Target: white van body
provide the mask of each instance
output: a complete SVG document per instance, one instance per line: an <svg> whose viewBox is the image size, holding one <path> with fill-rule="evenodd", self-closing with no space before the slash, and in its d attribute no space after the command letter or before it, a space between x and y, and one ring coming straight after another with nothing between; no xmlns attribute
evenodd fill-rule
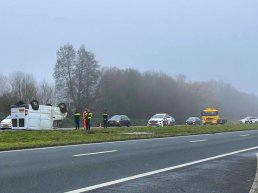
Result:
<svg viewBox="0 0 258 193"><path fill-rule="evenodd" d="M60 121L66 118L67 114L68 113L63 113L61 112L59 107L44 105L39 105L39 106L38 110L34 110L31 105L32 104L23 104L21 105L12 105L11 107L11 111L12 129L27 129L36 130L49 129L53 129L53 125L54 121Z"/></svg>

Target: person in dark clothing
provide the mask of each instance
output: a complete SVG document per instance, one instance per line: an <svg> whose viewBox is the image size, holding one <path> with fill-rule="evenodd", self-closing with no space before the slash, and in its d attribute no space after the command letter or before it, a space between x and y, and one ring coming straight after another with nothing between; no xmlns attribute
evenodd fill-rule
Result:
<svg viewBox="0 0 258 193"><path fill-rule="evenodd" d="M103 127L106 128L107 128L108 120L108 113L107 115L106 110L103 114Z"/></svg>
<svg viewBox="0 0 258 193"><path fill-rule="evenodd" d="M92 113L89 108L88 111L86 115L86 130L90 130L91 125L90 124L92 117Z"/></svg>
<svg viewBox="0 0 258 193"><path fill-rule="evenodd" d="M74 118L76 129L81 129L79 128L79 124L80 116L81 116L79 112L76 110L74 114Z"/></svg>

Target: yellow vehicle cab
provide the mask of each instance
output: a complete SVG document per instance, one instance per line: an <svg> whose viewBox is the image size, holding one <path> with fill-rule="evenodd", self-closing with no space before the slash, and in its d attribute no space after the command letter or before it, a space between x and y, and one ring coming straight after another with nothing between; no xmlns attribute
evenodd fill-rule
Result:
<svg viewBox="0 0 258 193"><path fill-rule="evenodd" d="M201 114L202 124L206 125L207 124L225 124L227 121L225 119L221 119L219 116L219 112L218 109L210 107L207 108L202 110Z"/></svg>

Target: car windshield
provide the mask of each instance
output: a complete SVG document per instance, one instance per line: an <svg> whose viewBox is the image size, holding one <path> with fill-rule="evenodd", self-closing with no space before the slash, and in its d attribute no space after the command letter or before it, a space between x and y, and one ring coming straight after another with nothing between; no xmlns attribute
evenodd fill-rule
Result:
<svg viewBox="0 0 258 193"><path fill-rule="evenodd" d="M194 117L190 117L186 120L190 121L194 121L198 119L199 118Z"/></svg>
<svg viewBox="0 0 258 193"><path fill-rule="evenodd" d="M122 118L120 117L122 116L116 115L110 118L112 119L109 120L120 120Z"/></svg>
<svg viewBox="0 0 258 193"><path fill-rule="evenodd" d="M163 114L156 114L151 118L164 118L165 115Z"/></svg>
<svg viewBox="0 0 258 193"><path fill-rule="evenodd" d="M218 115L218 111L207 111L209 112L205 111L202 111L202 116L214 116Z"/></svg>

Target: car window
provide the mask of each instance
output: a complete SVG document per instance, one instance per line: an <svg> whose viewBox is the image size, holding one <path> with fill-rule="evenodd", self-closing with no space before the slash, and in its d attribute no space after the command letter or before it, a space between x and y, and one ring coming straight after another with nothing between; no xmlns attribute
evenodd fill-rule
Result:
<svg viewBox="0 0 258 193"><path fill-rule="evenodd" d="M151 118L164 118L164 114L156 114Z"/></svg>
<svg viewBox="0 0 258 193"><path fill-rule="evenodd" d="M122 117L118 115L114 115L116 116L111 117L111 120L120 120L121 118Z"/></svg>
<svg viewBox="0 0 258 193"><path fill-rule="evenodd" d="M195 121L195 117L189 117L187 120L191 121Z"/></svg>

